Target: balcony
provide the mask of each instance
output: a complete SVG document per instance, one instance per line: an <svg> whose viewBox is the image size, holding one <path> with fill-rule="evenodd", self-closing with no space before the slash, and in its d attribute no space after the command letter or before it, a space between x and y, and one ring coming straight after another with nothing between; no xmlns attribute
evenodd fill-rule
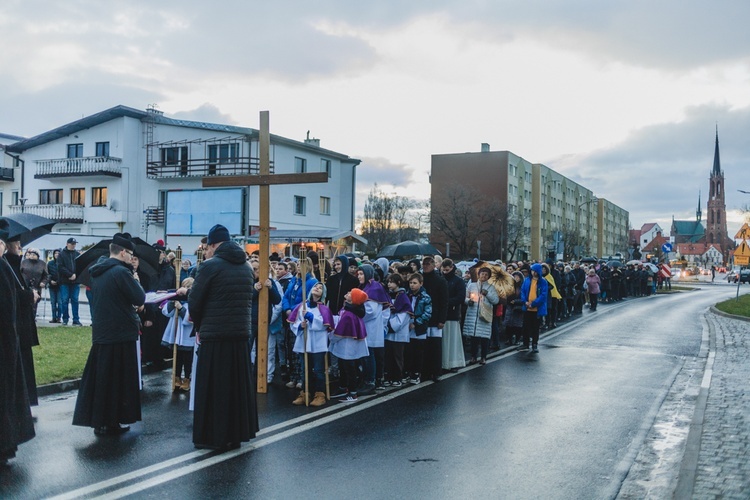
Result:
<svg viewBox="0 0 750 500"><path fill-rule="evenodd" d="M84 219L84 208L82 205L62 204L40 204L32 205L27 204L23 205L12 205L8 207L11 214L22 213L29 213L60 222L75 223L83 223Z"/></svg>
<svg viewBox="0 0 750 500"><path fill-rule="evenodd" d="M13 182L14 180L14 169L12 168L0 168L0 181Z"/></svg>
<svg viewBox="0 0 750 500"><path fill-rule="evenodd" d="M58 178L63 177L96 176L122 177L121 168L122 161L120 158L108 157L81 157L79 158L71 158L44 160L36 160L37 169L34 177L38 179Z"/></svg>
<svg viewBox="0 0 750 500"><path fill-rule="evenodd" d="M177 178L188 178L230 175L259 175L259 159L255 157L233 157L225 159L201 158L172 161L152 161L147 163L147 177L154 179ZM273 162L271 162L271 174L274 170Z"/></svg>

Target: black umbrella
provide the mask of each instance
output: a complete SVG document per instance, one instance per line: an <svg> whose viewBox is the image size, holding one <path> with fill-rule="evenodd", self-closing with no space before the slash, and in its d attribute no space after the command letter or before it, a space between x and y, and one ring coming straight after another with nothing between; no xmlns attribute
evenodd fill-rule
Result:
<svg viewBox="0 0 750 500"><path fill-rule="evenodd" d="M421 255L430 255L441 254L435 247L428 243L420 243L412 241L405 241L400 243L388 246L382 249L377 256L377 258L384 257L401 257Z"/></svg>
<svg viewBox="0 0 750 500"><path fill-rule="evenodd" d="M147 280L151 281L158 275L159 259L160 252L139 237L131 238L136 247L134 254L139 258L139 264L138 273L141 278L145 276ZM90 286L90 280L89 267L98 261L100 257L109 257L109 246L112 241L110 238L99 242L77 257L75 261L76 265L76 273L78 277L77 281L85 285Z"/></svg>
<svg viewBox="0 0 750 500"><path fill-rule="evenodd" d="M581 263L596 263L598 262L596 258L592 257L585 257L580 260Z"/></svg>
<svg viewBox="0 0 750 500"><path fill-rule="evenodd" d="M24 246L46 234L50 233L52 228L57 222L31 213L16 213L4 217L9 223L9 238L12 239L20 236L21 245Z"/></svg>
<svg viewBox="0 0 750 500"><path fill-rule="evenodd" d="M622 266L624 264L620 261L616 260L612 260L607 263L607 266L613 268L618 268Z"/></svg>

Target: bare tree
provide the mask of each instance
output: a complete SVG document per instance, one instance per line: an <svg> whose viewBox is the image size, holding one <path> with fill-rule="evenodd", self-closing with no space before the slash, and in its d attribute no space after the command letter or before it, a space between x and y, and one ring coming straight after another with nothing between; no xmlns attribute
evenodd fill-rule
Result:
<svg viewBox="0 0 750 500"><path fill-rule="evenodd" d="M368 240L368 250L377 253L389 244L396 243L402 240L403 233L406 228L407 212L414 204L413 200L396 195L390 195L384 192L375 184L368 195L364 208L364 213L361 226L362 235Z"/></svg>
<svg viewBox="0 0 750 500"><path fill-rule="evenodd" d="M521 213L508 214L505 224L505 244L506 254L505 258L508 260L514 260L517 252L519 248L525 246L528 239L526 231L526 225L531 216L526 216Z"/></svg>

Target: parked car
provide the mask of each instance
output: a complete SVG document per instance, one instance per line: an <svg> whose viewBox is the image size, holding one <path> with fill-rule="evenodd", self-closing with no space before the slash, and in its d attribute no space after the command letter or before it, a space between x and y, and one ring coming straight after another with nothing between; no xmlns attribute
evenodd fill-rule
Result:
<svg viewBox="0 0 750 500"><path fill-rule="evenodd" d="M737 283L739 279L741 283L750 283L750 269L743 269L739 270L737 269L733 269L727 273L727 279L728 283Z"/></svg>

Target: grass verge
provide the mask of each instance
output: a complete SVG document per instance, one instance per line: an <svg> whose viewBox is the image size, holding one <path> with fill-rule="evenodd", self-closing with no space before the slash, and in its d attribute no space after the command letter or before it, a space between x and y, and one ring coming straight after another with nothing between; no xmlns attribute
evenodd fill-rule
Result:
<svg viewBox="0 0 750 500"><path fill-rule="evenodd" d="M80 378L91 347L91 326L75 327L61 327L38 327L40 345L33 348L37 385L41 385Z"/></svg>
<svg viewBox="0 0 750 500"><path fill-rule="evenodd" d="M738 299L734 298L716 304L716 308L721 311L730 314L741 316L750 317L750 294L742 294Z"/></svg>

